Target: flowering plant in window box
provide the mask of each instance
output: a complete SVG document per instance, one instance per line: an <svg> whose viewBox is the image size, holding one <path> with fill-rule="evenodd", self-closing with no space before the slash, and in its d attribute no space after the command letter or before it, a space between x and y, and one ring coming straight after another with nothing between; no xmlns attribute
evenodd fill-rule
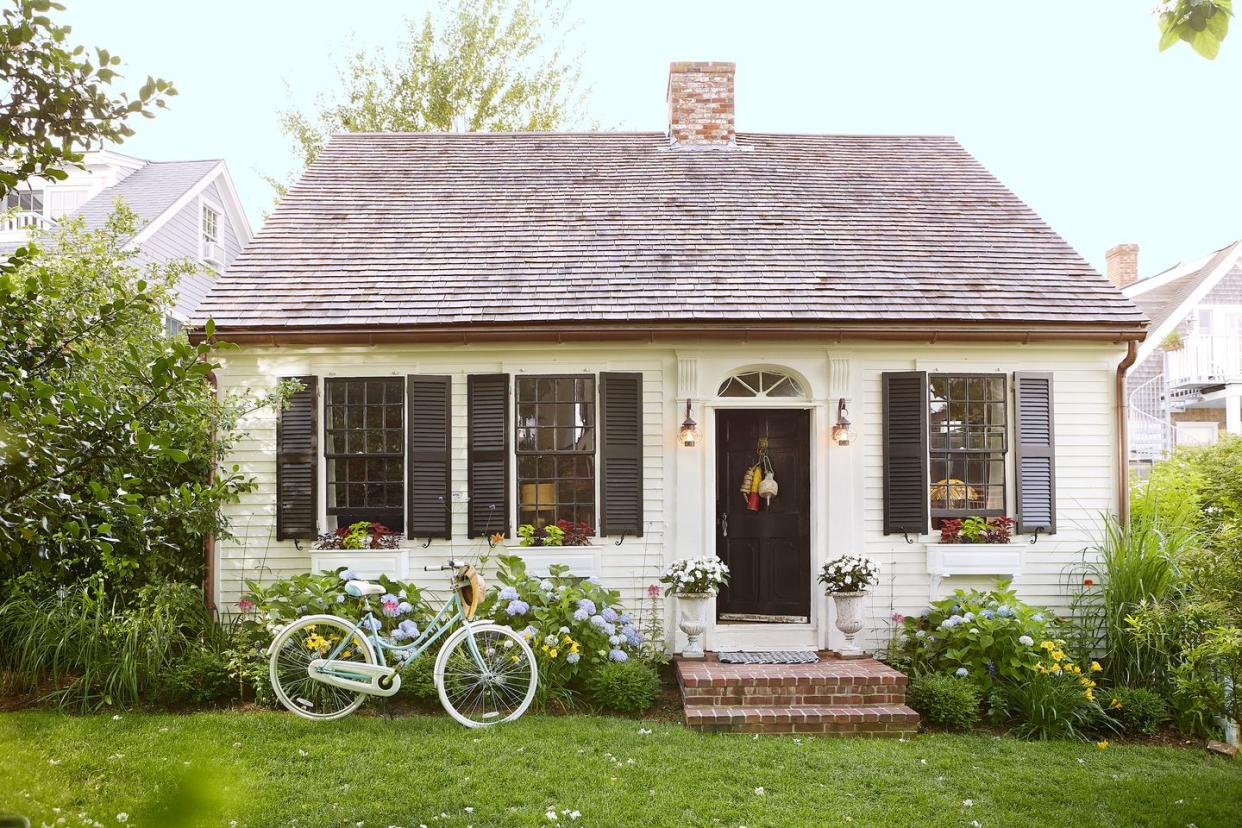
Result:
<svg viewBox="0 0 1242 828"><path fill-rule="evenodd" d="M1015 520L1005 516L987 518L972 516L964 519L944 519L941 524L941 544L1007 544L1011 542Z"/></svg>
<svg viewBox="0 0 1242 828"><path fill-rule="evenodd" d="M583 522L574 522L562 519L557 521L554 525L539 527L529 524L520 525L517 530L520 546L527 547L547 546L551 547L570 546L589 546L594 531L590 525Z"/></svg>
<svg viewBox="0 0 1242 828"><path fill-rule="evenodd" d="M320 535L314 545L316 549L397 549L400 534L378 522L360 521L345 527L339 527L336 531Z"/></svg>

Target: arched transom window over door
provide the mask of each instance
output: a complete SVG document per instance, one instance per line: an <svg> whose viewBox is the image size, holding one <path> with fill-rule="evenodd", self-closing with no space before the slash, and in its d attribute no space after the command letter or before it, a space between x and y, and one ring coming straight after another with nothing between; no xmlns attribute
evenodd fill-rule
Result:
<svg viewBox="0 0 1242 828"><path fill-rule="evenodd" d="M718 389L717 396L729 398L806 398L806 393L801 381L787 374L772 370L753 370L739 373L726 379Z"/></svg>

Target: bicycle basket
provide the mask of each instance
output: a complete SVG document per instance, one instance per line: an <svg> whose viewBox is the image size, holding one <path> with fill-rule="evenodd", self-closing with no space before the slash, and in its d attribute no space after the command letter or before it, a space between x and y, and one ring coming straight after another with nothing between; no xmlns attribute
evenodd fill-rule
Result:
<svg viewBox="0 0 1242 828"><path fill-rule="evenodd" d="M486 592L486 585L483 578L472 565L467 564L459 570L457 588L466 620L472 620Z"/></svg>

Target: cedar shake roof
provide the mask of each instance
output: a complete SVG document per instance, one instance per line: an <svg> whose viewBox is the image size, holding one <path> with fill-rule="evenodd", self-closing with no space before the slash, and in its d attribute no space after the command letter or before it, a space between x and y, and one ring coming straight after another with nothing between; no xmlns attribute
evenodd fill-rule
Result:
<svg viewBox="0 0 1242 828"><path fill-rule="evenodd" d="M664 133L336 134L199 307L196 323L213 317L219 331L408 330L514 324L551 328L558 324L795 323L829 327L869 324L894 328L989 325L992 329L1047 325L1139 335L1143 313L951 138L737 134L736 150L674 148Z"/></svg>

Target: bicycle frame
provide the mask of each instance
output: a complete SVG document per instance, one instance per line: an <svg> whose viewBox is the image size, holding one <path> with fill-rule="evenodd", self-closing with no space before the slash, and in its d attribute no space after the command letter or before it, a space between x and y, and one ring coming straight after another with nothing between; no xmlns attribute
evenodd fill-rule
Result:
<svg viewBox="0 0 1242 828"><path fill-rule="evenodd" d="M399 669L425 652L459 622L464 622L468 630L471 625L466 620L459 593L454 589L449 600L441 608L433 619L414 641L401 645L392 644L379 634L369 599L364 602L365 613L326 657L329 662L335 660L348 646L355 635L370 640L374 648L379 667L388 667L385 652L399 653L393 669ZM484 668L482 656L477 649L473 635L468 635L468 641L471 653L480 668Z"/></svg>

